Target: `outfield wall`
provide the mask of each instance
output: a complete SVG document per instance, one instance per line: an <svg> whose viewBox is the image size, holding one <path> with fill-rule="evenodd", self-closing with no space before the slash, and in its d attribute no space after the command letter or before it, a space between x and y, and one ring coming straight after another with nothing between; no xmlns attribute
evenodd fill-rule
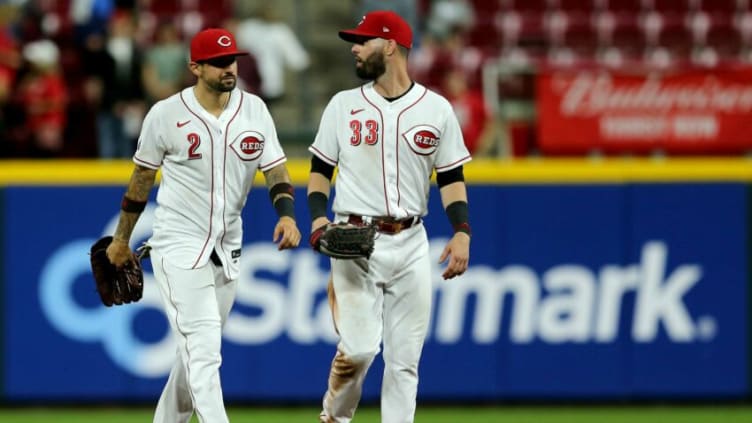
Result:
<svg viewBox="0 0 752 423"><path fill-rule="evenodd" d="M470 270L457 280L441 281L438 263L431 277L436 291L433 318L422 360L420 394L422 400L443 400L701 398L737 399L750 397L749 185L752 180L752 162L742 159L631 160L542 160L472 163L467 166L473 235ZM109 309L99 304L90 274L88 248L95 239L114 230L121 196L132 166L129 162L73 162L0 162L0 257L2 288L0 399L7 401L48 400L152 400L157 397L174 357L174 345L161 311L159 297L148 263L143 301ZM224 336L222 378L227 399L243 401L318 401L324 390L335 343L325 292L328 262L305 247L279 253L270 238L275 215L263 185L252 191L244 216L245 237L238 300L229 319ZM434 188L426 222L434 263L451 232ZM383 366L378 359L365 383L364 398L377 398ZM290 163L298 198L305 197L306 162ZM151 202L135 231L134 244L148 238L154 209ZM309 232L305 201L297 201L302 232Z"/></svg>

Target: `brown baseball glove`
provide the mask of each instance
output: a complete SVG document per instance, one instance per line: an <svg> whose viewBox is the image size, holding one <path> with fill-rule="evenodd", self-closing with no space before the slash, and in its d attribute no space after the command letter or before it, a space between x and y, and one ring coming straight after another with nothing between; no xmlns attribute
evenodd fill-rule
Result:
<svg viewBox="0 0 752 423"><path fill-rule="evenodd" d="M330 257L341 259L369 258L373 251L376 231L375 225L355 225L347 223L329 223L318 228L311 235L309 241L313 249L322 253Z"/></svg>
<svg viewBox="0 0 752 423"><path fill-rule="evenodd" d="M118 305L139 301L142 297L143 291L143 272L140 260L144 257L143 253L136 256L136 259L119 268L112 264L106 254L106 250L113 238L109 236L105 236L94 243L91 248L90 257L95 286L103 304L107 306Z"/></svg>

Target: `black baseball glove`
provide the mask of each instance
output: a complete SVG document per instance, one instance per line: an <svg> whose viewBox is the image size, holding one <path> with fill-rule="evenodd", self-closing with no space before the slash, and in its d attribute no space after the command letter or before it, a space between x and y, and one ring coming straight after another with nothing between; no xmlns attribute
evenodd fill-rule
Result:
<svg viewBox="0 0 752 423"><path fill-rule="evenodd" d="M143 252L136 256L136 260L127 263L119 268L112 264L106 254L106 250L112 241L112 236L105 236L94 243L91 247L90 258L96 289L100 296L102 303L107 306L120 305L127 303L136 302L142 298L143 290L143 272L140 261L145 256Z"/></svg>
<svg viewBox="0 0 752 423"><path fill-rule="evenodd" d="M316 229L311 235L309 241L312 248L330 257L341 259L369 258L373 251L376 229L375 225L355 225L347 223L330 223Z"/></svg>

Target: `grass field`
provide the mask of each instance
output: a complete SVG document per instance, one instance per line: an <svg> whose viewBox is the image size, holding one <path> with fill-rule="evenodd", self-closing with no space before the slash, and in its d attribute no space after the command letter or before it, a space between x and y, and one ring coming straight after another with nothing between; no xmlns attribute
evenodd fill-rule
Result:
<svg viewBox="0 0 752 423"><path fill-rule="evenodd" d="M462 407L419 407L415 423L738 423L752 423L752 405L719 405L715 406L582 406L564 407L560 406ZM0 422L7 423L102 423L142 423L151 421L152 410L143 407L123 408L14 408L0 409ZM319 410L315 408L249 408L231 407L228 411L232 423L316 423ZM356 414L353 423L380 423L377 408L362 408ZM193 422L198 422L194 416Z"/></svg>

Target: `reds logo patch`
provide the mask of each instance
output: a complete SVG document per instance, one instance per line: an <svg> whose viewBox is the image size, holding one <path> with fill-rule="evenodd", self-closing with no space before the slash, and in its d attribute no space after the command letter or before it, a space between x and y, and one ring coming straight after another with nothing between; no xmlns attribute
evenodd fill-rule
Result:
<svg viewBox="0 0 752 423"><path fill-rule="evenodd" d="M435 127L428 125L418 125L410 129L401 135L413 152L420 155L430 155L434 153L438 147L441 137L440 131Z"/></svg>
<svg viewBox="0 0 752 423"><path fill-rule="evenodd" d="M244 131L237 136L230 145L234 152L238 155L241 160L250 161L258 159L263 152L265 143L265 139L263 135L254 131Z"/></svg>

